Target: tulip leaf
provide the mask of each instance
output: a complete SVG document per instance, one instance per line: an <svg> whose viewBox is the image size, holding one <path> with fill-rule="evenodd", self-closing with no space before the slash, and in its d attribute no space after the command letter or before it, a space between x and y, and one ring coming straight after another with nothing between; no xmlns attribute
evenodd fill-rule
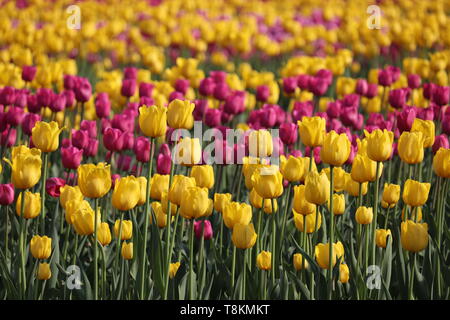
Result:
<svg viewBox="0 0 450 320"><path fill-rule="evenodd" d="M310 264L310 268L311 268L314 274L320 273L319 272L318 266L317 266L315 261L302 249L292 235L291 234L291 238L295 245L297 249L308 262Z"/></svg>
<svg viewBox="0 0 450 320"><path fill-rule="evenodd" d="M5 264L6 259L2 250L0 250L0 260L1 278L2 278L6 288L8 292L11 292L12 296L12 298L19 298L18 292L14 284L14 282L8 270L6 263Z"/></svg>

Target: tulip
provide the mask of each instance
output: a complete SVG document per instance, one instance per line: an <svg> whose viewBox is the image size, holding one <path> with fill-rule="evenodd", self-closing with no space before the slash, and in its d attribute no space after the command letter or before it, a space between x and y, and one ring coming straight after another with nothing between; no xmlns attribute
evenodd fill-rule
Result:
<svg viewBox="0 0 450 320"><path fill-rule="evenodd" d="M367 140L367 154L370 159L374 161L379 161L377 162L385 161L389 159L392 153L392 146L394 137L393 132L390 131L377 129L371 133L365 131L365 135Z"/></svg>
<svg viewBox="0 0 450 320"><path fill-rule="evenodd" d="M304 232L305 229L304 224L305 218L306 220L306 232L310 234L320 229L322 221L322 217L320 213L316 214L312 214L306 215L299 214L294 211L293 212L294 218L294 222L296 227L300 232ZM316 216L318 217L316 223Z"/></svg>
<svg viewBox="0 0 450 320"><path fill-rule="evenodd" d="M333 196L333 214L336 215L340 215L344 214L345 210L345 199L344 194L338 194L334 193ZM328 200L328 207L330 210L330 203Z"/></svg>
<svg viewBox="0 0 450 320"><path fill-rule="evenodd" d="M194 178L196 182L196 185L200 187L210 189L213 187L214 183L214 174L213 167L209 165L195 165L197 166L193 166L191 170L190 177Z"/></svg>
<svg viewBox="0 0 450 320"><path fill-rule="evenodd" d="M309 268L309 264L307 260L303 258L302 254L298 253L297 253L293 255L293 262L294 268L298 271Z"/></svg>
<svg viewBox="0 0 450 320"><path fill-rule="evenodd" d="M143 106L139 108L139 125L141 130L146 136L154 138L163 136L166 134L167 126L167 108L160 106L153 106L149 107Z"/></svg>
<svg viewBox="0 0 450 320"><path fill-rule="evenodd" d="M165 228L167 225L167 213L166 215L167 209L163 211L162 203L156 201L151 203L151 207L153 211L155 214L157 224L159 228ZM153 225L153 217L150 212L149 220L151 225L152 223Z"/></svg>
<svg viewBox="0 0 450 320"><path fill-rule="evenodd" d="M436 174L440 177L446 178L450 178L450 149L445 149L441 147L437 152L433 158L433 169Z"/></svg>
<svg viewBox="0 0 450 320"><path fill-rule="evenodd" d="M87 200L83 200L73 199L75 200L70 200L66 203L64 208L65 210L65 218L66 222L70 225L73 225L75 217L75 214L79 211L81 207L85 207L89 210L91 208L89 202L85 201Z"/></svg>
<svg viewBox="0 0 450 320"><path fill-rule="evenodd" d="M171 153L167 144L162 144L157 158L157 172L164 175L166 174L170 174L171 162L172 161L171 157Z"/></svg>
<svg viewBox="0 0 450 320"><path fill-rule="evenodd" d="M40 180L41 174L41 167L42 163L41 156L41 152L39 149L33 148L30 149L23 145L12 148L12 161L6 160L10 165L12 169L12 183L16 189L28 189L34 186Z"/></svg>
<svg viewBox="0 0 450 320"><path fill-rule="evenodd" d="M50 267L51 266L47 263L40 263L38 268L37 279L40 280L48 280L50 279L52 275Z"/></svg>
<svg viewBox="0 0 450 320"><path fill-rule="evenodd" d="M398 142L398 153L402 161L410 164L414 164L422 162L424 155L424 151L425 137L422 132L406 132L406 131L402 133Z"/></svg>
<svg viewBox="0 0 450 320"><path fill-rule="evenodd" d="M369 158L369 157L365 155L357 154L353 162L351 172L351 178L355 181L361 183L367 182L371 181L372 182L381 176L382 170L379 170L378 177L376 175L377 163Z"/></svg>
<svg viewBox="0 0 450 320"><path fill-rule="evenodd" d="M294 186L294 191L293 208L296 212L302 215L307 215L312 214L314 213L316 209L316 205L307 201L305 195L305 185L301 185L297 186Z"/></svg>
<svg viewBox="0 0 450 320"><path fill-rule="evenodd" d="M422 221L423 215L422 208L420 207L413 207L411 211L411 220L419 222L420 221ZM402 209L401 216L401 220L404 221L405 219L405 211L407 211L407 207L406 206Z"/></svg>
<svg viewBox="0 0 450 320"><path fill-rule="evenodd" d="M387 242L387 236L392 237L391 231L388 229L376 229L376 245L381 248L386 248Z"/></svg>
<svg viewBox="0 0 450 320"><path fill-rule="evenodd" d="M435 139L435 126L434 121L430 120L423 120L416 118L413 123L411 130L411 132L422 132L422 133L424 137L424 142L423 147L425 148L432 147L434 143Z"/></svg>
<svg viewBox="0 0 450 320"><path fill-rule="evenodd" d="M446 149L450 149L450 145L448 137L444 134L443 134L436 136L435 141L432 147L432 150L435 155L440 148Z"/></svg>
<svg viewBox="0 0 450 320"><path fill-rule="evenodd" d="M141 176L137 178L139 184L140 190L139 195L139 199L137 203L138 206L145 204L147 195L147 189L146 191L147 185L147 180L145 177Z"/></svg>
<svg viewBox="0 0 450 320"><path fill-rule="evenodd" d="M240 224L245 225L250 223L252 216L252 211L251 206L245 203L231 202L223 209L222 215L223 213L223 220L225 224L229 229L233 229L235 225Z"/></svg>
<svg viewBox="0 0 450 320"><path fill-rule="evenodd" d="M90 83L88 79L84 78L79 78L79 80L78 85L74 87L74 89L76 100L82 103L88 102L92 95L92 88Z"/></svg>
<svg viewBox="0 0 450 320"><path fill-rule="evenodd" d="M281 123L279 130L280 137L284 144L289 145L293 145L297 140L298 134L298 130L297 132L298 127L296 124L292 123L283 123L282 125Z"/></svg>
<svg viewBox="0 0 450 320"><path fill-rule="evenodd" d="M34 258L39 259L47 259L50 257L51 253L51 249L52 239L46 236L42 236L34 235L30 242L30 251Z"/></svg>
<svg viewBox="0 0 450 320"><path fill-rule="evenodd" d="M73 146L70 146L65 148L61 148L61 160L64 168L69 169L77 169L80 165L83 158L83 150L77 148Z"/></svg>
<svg viewBox="0 0 450 320"><path fill-rule="evenodd" d="M432 101L438 105L441 106L447 105L449 102L450 87L446 86L436 86L431 98Z"/></svg>
<svg viewBox="0 0 450 320"><path fill-rule="evenodd" d="M89 143L89 135L87 131L79 130L72 130L72 134L71 138L73 146L77 147L79 149L86 149Z"/></svg>
<svg viewBox="0 0 450 320"><path fill-rule="evenodd" d="M347 174L346 177L345 191L349 193L352 196L359 196L359 188L361 184L355 181L351 178L351 174ZM368 183L366 182L364 183L362 183L361 192L362 195L365 195L367 193L368 189Z"/></svg>
<svg viewBox="0 0 450 320"><path fill-rule="evenodd" d="M320 151L320 156L323 162L333 166L342 166L347 160L350 154L350 146L351 144L346 134L342 134L338 135L335 131L331 131L324 137L323 145Z"/></svg>
<svg viewBox="0 0 450 320"><path fill-rule="evenodd" d="M176 99L169 103L167 110L167 122L170 127L176 129L185 129L189 130L193 127L194 121L192 113L195 107L195 105L189 101Z"/></svg>
<svg viewBox="0 0 450 320"><path fill-rule="evenodd" d="M150 193L150 197L153 199L157 200L161 200L163 192L168 192L169 188L169 175L163 175L155 174L151 179Z"/></svg>
<svg viewBox="0 0 450 320"><path fill-rule="evenodd" d="M414 180L408 179L404 186L402 197L403 201L409 206L414 207L422 206L426 203L431 186L431 183L421 183Z"/></svg>
<svg viewBox="0 0 450 320"><path fill-rule="evenodd" d="M232 235L232 241L235 246L240 249L247 249L253 247L256 242L257 236L255 232L254 227L252 223L248 224L242 224L238 223L234 225Z"/></svg>
<svg viewBox="0 0 450 320"><path fill-rule="evenodd" d="M356 211L355 218L357 223L365 225L368 224L372 223L373 217L373 210L374 209L363 206L360 206Z"/></svg>
<svg viewBox="0 0 450 320"><path fill-rule="evenodd" d="M89 198L100 198L104 196L111 188L112 183L111 179L110 166L103 163L99 163L96 165L90 163L79 166L77 170L78 174L78 184L83 195Z"/></svg>
<svg viewBox="0 0 450 320"><path fill-rule="evenodd" d="M254 208L261 209L263 206L263 209L266 214L270 214L277 211L278 207L277 201L275 199L274 202L275 206L274 207L275 210L272 210L272 199L264 199L264 204L263 202L263 198L257 193L255 189L250 190L249 199L250 203Z"/></svg>
<svg viewBox="0 0 450 320"><path fill-rule="evenodd" d="M428 245L428 227L427 223L416 223L411 220L406 221L401 223L401 243L403 248L408 251L413 252L419 252L425 249Z"/></svg>
<svg viewBox="0 0 450 320"><path fill-rule="evenodd" d="M24 209L22 217L26 219L31 219L36 217L40 214L41 210L41 197L40 193L32 193L26 190L25 194L25 198ZM21 217L21 206L22 202L23 192L21 192L18 197L16 203L16 212L19 217Z"/></svg>
<svg viewBox="0 0 450 320"><path fill-rule="evenodd" d="M315 246L315 257L317 262L322 269L329 269L330 265L330 254L329 256L330 248L330 243L323 244L325 243L320 243ZM336 260L344 256L344 251L342 243L340 241L336 243L333 243L332 249L332 254L331 267L333 268L336 263Z"/></svg>
<svg viewBox="0 0 450 320"><path fill-rule="evenodd" d="M112 128L108 128L104 131L103 136L103 144L107 150L111 151L112 152L117 152L121 151L124 147L125 139L125 133L118 129Z"/></svg>
<svg viewBox="0 0 450 320"><path fill-rule="evenodd" d="M128 220L116 220L114 226L114 234L117 239L119 236L119 231L120 233L121 232L120 239L121 240L130 240L132 237L133 226L132 221ZM120 231L120 227L123 229Z"/></svg>
<svg viewBox="0 0 450 320"><path fill-rule="evenodd" d="M342 283L348 283L350 277L349 273L350 273L348 265L341 263L339 267L339 281Z"/></svg>
<svg viewBox="0 0 450 320"><path fill-rule="evenodd" d="M333 181L334 191L339 192L345 190L346 178L347 172L346 174L345 170L340 167L337 167L333 169ZM323 171L320 172L325 172L329 180L331 181L330 168L328 167L321 170Z"/></svg>
<svg viewBox="0 0 450 320"><path fill-rule="evenodd" d="M82 201L83 199L83 195L80 190L79 186L73 186L65 185L60 188L60 194L59 198L61 203L61 206L65 209L68 202L72 200Z"/></svg>
<svg viewBox="0 0 450 320"><path fill-rule="evenodd" d="M328 201L330 194L330 182L326 174L323 172L319 174L319 173L312 171L306 176L305 185L305 197L307 201L319 205L323 204Z"/></svg>
<svg viewBox="0 0 450 320"><path fill-rule="evenodd" d="M55 177L47 179L45 186L47 194L48 194L53 197L57 197L56 198L60 196L60 188L64 186L65 184L65 180L62 179L57 177Z"/></svg>
<svg viewBox="0 0 450 320"><path fill-rule="evenodd" d="M133 176L127 176L129 177L120 178L115 184L112 196L112 204L117 210L126 211L133 209L137 205L140 198L140 184L137 178Z"/></svg>
<svg viewBox="0 0 450 320"><path fill-rule="evenodd" d="M173 279L175 276L180 266L180 262L175 262L177 263L171 263L169 267L169 275L170 279Z"/></svg>
<svg viewBox="0 0 450 320"><path fill-rule="evenodd" d="M194 222L194 226L195 238L200 239L203 234L204 240L210 240L213 236L213 232L211 224L212 223L208 220L204 220L200 221L196 221Z"/></svg>
<svg viewBox="0 0 450 320"><path fill-rule="evenodd" d="M106 222L102 222L98 227L97 236L97 238L101 245L104 246L108 245L111 241L111 234L109 225Z"/></svg>
<svg viewBox="0 0 450 320"><path fill-rule="evenodd" d="M183 175L176 175L173 177L173 181L168 193L168 198L170 202L176 204L176 205L180 205L182 200L183 194L189 187L197 186L194 178L182 176Z"/></svg>
<svg viewBox="0 0 450 320"><path fill-rule="evenodd" d="M109 97L107 93L98 93L96 98L95 101L95 108L97 117L101 119L110 117L109 116L111 111L111 103Z"/></svg>
<svg viewBox="0 0 450 320"><path fill-rule="evenodd" d="M32 130L35 126L37 122L41 120L41 116L37 114L31 113L27 113L24 117L24 118L21 125L22 126L22 130L26 135L31 136L32 134Z"/></svg>
<svg viewBox="0 0 450 320"><path fill-rule="evenodd" d="M0 184L0 205L6 206L12 204L14 201L14 188L12 184Z"/></svg>
<svg viewBox="0 0 450 320"><path fill-rule="evenodd" d="M395 205L398 201L400 197L400 186L395 184L389 184L385 183L384 188L384 190L382 196L382 200L388 204L390 205L394 204Z"/></svg>
<svg viewBox="0 0 450 320"><path fill-rule="evenodd" d="M226 193L222 194L218 193L215 193L214 196L214 209L218 212L223 213L224 210L227 205L231 202L232 196L230 193Z"/></svg>
<svg viewBox="0 0 450 320"><path fill-rule="evenodd" d="M128 243L123 242L121 252L121 256L122 254L123 259L128 260L129 260L133 259L133 244L132 242Z"/></svg>
<svg viewBox="0 0 450 320"><path fill-rule="evenodd" d="M37 70L38 69L34 66L23 66L22 69L22 75L21 73L22 80L24 80L26 82L32 82L36 74Z"/></svg>
<svg viewBox="0 0 450 320"><path fill-rule="evenodd" d="M137 88L136 80L134 79L125 79L122 81L121 94L121 95L128 98L132 97L135 93Z"/></svg>
<svg viewBox="0 0 450 320"><path fill-rule="evenodd" d="M265 251L261 251L257 256L256 262L256 266L261 270L271 270L272 255L271 252Z"/></svg>
<svg viewBox="0 0 450 320"><path fill-rule="evenodd" d="M304 162L303 161L301 157L297 157L289 156L288 160L281 166L281 172L283 176L283 178L289 181L290 182L297 182L301 180L301 179L305 174Z"/></svg>
<svg viewBox="0 0 450 320"><path fill-rule="evenodd" d="M303 117L303 119L297 123L299 128L300 139L304 145L311 147L322 146L326 132L326 122L324 118L318 117Z"/></svg>
<svg viewBox="0 0 450 320"><path fill-rule="evenodd" d="M250 156L262 158L263 157L267 157L271 155L273 151L273 144L272 137L269 131L265 130L255 130L250 132L248 139L249 149Z"/></svg>
<svg viewBox="0 0 450 320"><path fill-rule="evenodd" d="M258 194L265 199L271 199L279 197L283 192L283 179L282 174L278 171L278 167L274 166L266 166L258 169L254 172L251 178L253 183L253 186Z"/></svg>
<svg viewBox="0 0 450 320"><path fill-rule="evenodd" d="M82 235L90 235L94 233L95 223L95 216L97 219L97 225L100 225L101 223L99 214L94 214L94 210L91 207L88 202L84 200L82 205L75 209L71 218L74 227L77 234Z"/></svg>
<svg viewBox="0 0 450 320"><path fill-rule="evenodd" d="M221 118L222 114L220 110L216 109L207 109L205 112L204 120L206 125L213 128L219 126L221 123Z"/></svg>
<svg viewBox="0 0 450 320"><path fill-rule="evenodd" d="M180 215L186 219L199 218L205 215L207 211L209 206L208 195L208 189L195 186L188 188L184 190L181 197L180 210Z"/></svg>
<svg viewBox="0 0 450 320"><path fill-rule="evenodd" d="M200 142L198 138L193 138L185 137L180 140L177 144L175 148L175 163L187 166L192 166L201 162L202 153L201 146Z"/></svg>

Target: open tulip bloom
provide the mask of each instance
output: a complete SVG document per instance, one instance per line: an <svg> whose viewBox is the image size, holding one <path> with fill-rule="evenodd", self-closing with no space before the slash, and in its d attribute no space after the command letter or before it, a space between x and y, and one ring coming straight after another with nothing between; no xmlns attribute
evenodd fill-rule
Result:
<svg viewBox="0 0 450 320"><path fill-rule="evenodd" d="M64 10L68 1L3 1L0 7L0 80L0 297L5 299L62 300L129 300L277 299L308 300L331 299L354 300L449 299L450 280L446 260L450 253L448 210L450 199L450 49L448 1L380 1L368 7L364 1L351 0L279 1L256 0L245 6L239 1L214 1L213 5L200 0L146 1L80 1Z"/></svg>

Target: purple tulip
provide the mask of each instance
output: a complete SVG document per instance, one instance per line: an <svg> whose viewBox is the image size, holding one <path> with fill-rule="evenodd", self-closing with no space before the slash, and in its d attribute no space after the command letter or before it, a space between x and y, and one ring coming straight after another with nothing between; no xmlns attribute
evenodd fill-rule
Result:
<svg viewBox="0 0 450 320"><path fill-rule="evenodd" d="M283 79L283 89L286 94L290 94L294 93L297 87L297 81L298 81L296 77L288 77Z"/></svg>
<svg viewBox="0 0 450 320"><path fill-rule="evenodd" d="M155 86L151 83L149 83L141 82L139 85L139 96L142 97L147 97L151 98L154 87Z"/></svg>
<svg viewBox="0 0 450 320"><path fill-rule="evenodd" d="M296 124L292 123L284 123L280 126L279 130L279 134L281 139L283 143L289 146L294 144L297 140L298 136L298 127Z"/></svg>
<svg viewBox="0 0 450 320"><path fill-rule="evenodd" d="M327 108L326 112L329 117L329 118L333 119L335 118L339 118L339 117L341 113L341 103L338 99L338 101L329 102Z"/></svg>
<svg viewBox="0 0 450 320"><path fill-rule="evenodd" d="M46 193L52 197L59 198L60 194L60 188L64 186L66 183L67 182L63 179L58 177L47 178L45 189L46 189Z"/></svg>
<svg viewBox="0 0 450 320"><path fill-rule="evenodd" d="M205 113L205 124L208 126L213 128L216 127L221 124L221 111L217 109L208 108Z"/></svg>
<svg viewBox="0 0 450 320"><path fill-rule="evenodd" d="M216 85L213 79L211 78L205 78L201 80L199 87L199 93L204 96L209 96L213 95L214 90Z"/></svg>
<svg viewBox="0 0 450 320"><path fill-rule="evenodd" d="M391 106L397 109L401 109L405 106L408 99L409 98L410 90L409 88L401 88L399 89L395 89L390 91L388 100Z"/></svg>
<svg viewBox="0 0 450 320"><path fill-rule="evenodd" d="M438 135L435 137L435 141L432 147L432 150L434 154L441 148L448 149L450 148L449 140L447 136L444 134L440 134L442 135Z"/></svg>
<svg viewBox="0 0 450 320"><path fill-rule="evenodd" d="M63 166L67 169L76 169L80 166L83 156L83 150L73 146L68 146L70 147L65 147L61 148L61 158Z"/></svg>
<svg viewBox="0 0 450 320"><path fill-rule="evenodd" d="M436 87L432 96L432 101L438 105L440 106L447 105L449 102L450 87L448 86L436 86Z"/></svg>
<svg viewBox="0 0 450 320"><path fill-rule="evenodd" d="M355 90L358 95L364 96L367 94L368 88L368 84L367 80L363 79L358 79L356 84L356 88Z"/></svg>
<svg viewBox="0 0 450 320"><path fill-rule="evenodd" d="M111 105L108 94L106 93L98 93L98 94L95 100L95 105L96 113L97 117L102 119L104 118L108 118L110 114L111 110Z"/></svg>
<svg viewBox="0 0 450 320"><path fill-rule="evenodd" d="M420 88L421 84L421 78L419 75L415 74L409 74L407 78L408 83L408 87L412 89L416 89Z"/></svg>
<svg viewBox="0 0 450 320"><path fill-rule="evenodd" d="M268 101L267 100L270 96L270 90L268 86L266 85L261 85L256 88L256 97L257 101L264 102Z"/></svg>
<svg viewBox="0 0 450 320"><path fill-rule="evenodd" d="M104 133L103 138L103 143L106 149L113 152L118 152L122 150L124 145L124 134L121 130L113 128L107 128Z"/></svg>
<svg viewBox="0 0 450 320"><path fill-rule="evenodd" d="M41 120L41 116L38 114L31 113L27 113L24 117L21 125L22 129L22 130L26 135L31 136L32 132L32 130L34 127L36 123L36 122Z"/></svg>
<svg viewBox="0 0 450 320"><path fill-rule="evenodd" d="M124 79L129 79L136 80L138 75L138 69L134 67L128 67L124 68Z"/></svg>
<svg viewBox="0 0 450 320"><path fill-rule="evenodd" d="M414 107L404 107L402 111L397 114L397 127L399 130L400 134L405 131L410 131L413 123L417 115L416 111Z"/></svg>
<svg viewBox="0 0 450 320"><path fill-rule="evenodd" d="M132 97L135 93L136 92L137 84L135 79L125 79L122 81L121 94L121 95L128 98Z"/></svg>
<svg viewBox="0 0 450 320"><path fill-rule="evenodd" d="M79 149L83 149L83 150L88 146L89 142L89 134L87 131L81 130L72 130L72 145L78 148Z"/></svg>
<svg viewBox="0 0 450 320"><path fill-rule="evenodd" d="M313 113L314 108L313 101L309 101L301 102L298 101L294 103L294 106L292 111L292 115L293 119L295 122L300 121L304 116L311 117Z"/></svg>
<svg viewBox="0 0 450 320"><path fill-rule="evenodd" d="M201 239L203 234L204 241L205 240L210 240L213 236L213 231L212 226L209 220L202 220L198 221L194 221L194 230L195 236L197 239Z"/></svg>
<svg viewBox="0 0 450 320"><path fill-rule="evenodd" d="M4 206L12 204L14 201L14 188L13 184L9 183L11 184L0 184L0 204Z"/></svg>
<svg viewBox="0 0 450 320"><path fill-rule="evenodd" d="M36 74L37 68L34 66L23 66L22 71L22 80L26 82L32 82Z"/></svg>
<svg viewBox="0 0 450 320"><path fill-rule="evenodd" d="M175 83L175 90L185 95L187 91L190 86L190 84L189 80L183 79L177 79Z"/></svg>
<svg viewBox="0 0 450 320"><path fill-rule="evenodd" d="M148 162L150 158L150 150L151 146L150 142L146 137L140 136L136 138L133 150L136 156L137 161L144 163Z"/></svg>
<svg viewBox="0 0 450 320"><path fill-rule="evenodd" d="M84 78L78 78L77 82L77 86L74 89L75 97L77 101L83 103L88 102L92 95L92 88L90 83L88 79Z"/></svg>

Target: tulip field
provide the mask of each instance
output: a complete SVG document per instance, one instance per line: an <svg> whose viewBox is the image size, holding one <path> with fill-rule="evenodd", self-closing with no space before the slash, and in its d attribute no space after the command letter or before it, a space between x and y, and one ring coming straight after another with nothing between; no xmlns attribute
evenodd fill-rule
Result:
<svg viewBox="0 0 450 320"><path fill-rule="evenodd" d="M0 299L12 300L450 300L450 0L423 1L303 0L139 0L71 1L20 0L0 2Z"/></svg>

